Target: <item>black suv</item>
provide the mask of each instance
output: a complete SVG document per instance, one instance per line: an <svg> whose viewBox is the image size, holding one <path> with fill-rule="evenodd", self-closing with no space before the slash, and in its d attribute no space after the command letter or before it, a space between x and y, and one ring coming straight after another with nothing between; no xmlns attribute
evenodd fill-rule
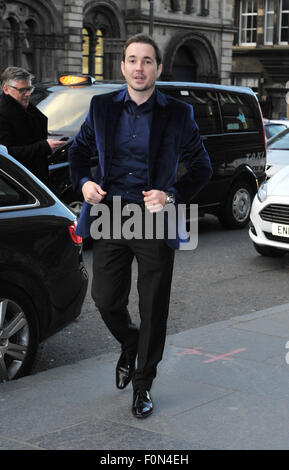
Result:
<svg viewBox="0 0 289 470"><path fill-rule="evenodd" d="M157 82L157 86L162 92L193 105L196 121L199 126L201 135L212 162L214 172L211 182L191 201L199 205L199 214L211 213L218 216L223 225L229 228L241 228L248 224L252 201L260 183L265 179L266 145L263 121L258 101L253 91L248 88L198 83ZM94 82L88 77L62 77L58 84L43 84L38 86L31 100L48 118L49 133L57 139L61 138L67 141L65 146L50 156L51 189L78 214L82 203L81 196L72 191L67 162L67 151L73 137L79 129L86 116L92 96L96 94L107 93L125 86L125 83L114 83ZM91 165L97 165L97 154ZM180 164L179 175L183 171ZM79 85L76 80L83 80Z"/></svg>
<svg viewBox="0 0 289 470"><path fill-rule="evenodd" d="M88 277L82 262L82 239L75 234L76 216L48 189L16 160L9 156L5 147L0 146L0 382L11 380L27 374L33 364L39 342L61 329L79 315L87 291Z"/></svg>

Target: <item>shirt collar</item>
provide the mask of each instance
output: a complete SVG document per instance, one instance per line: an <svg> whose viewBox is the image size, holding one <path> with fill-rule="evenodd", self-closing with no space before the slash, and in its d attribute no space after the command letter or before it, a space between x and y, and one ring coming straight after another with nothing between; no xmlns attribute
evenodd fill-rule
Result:
<svg viewBox="0 0 289 470"><path fill-rule="evenodd" d="M148 100L140 105L138 106L141 106L148 111L151 111L153 108L155 101L156 96L156 92L154 89L154 91ZM130 97L128 91L127 91L125 95L124 102L125 104L129 102L137 107L137 105Z"/></svg>

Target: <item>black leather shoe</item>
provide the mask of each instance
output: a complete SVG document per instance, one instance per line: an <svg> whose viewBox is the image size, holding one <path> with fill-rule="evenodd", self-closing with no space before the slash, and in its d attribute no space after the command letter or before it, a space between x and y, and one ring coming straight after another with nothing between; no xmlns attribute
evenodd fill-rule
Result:
<svg viewBox="0 0 289 470"><path fill-rule="evenodd" d="M123 351L121 354L116 367L116 387L119 389L123 389L130 383L133 373L135 369L135 356L129 356L127 352Z"/></svg>
<svg viewBox="0 0 289 470"><path fill-rule="evenodd" d="M144 418L148 416L152 413L153 409L153 405L149 392L146 390L136 390L134 393L133 397L133 401L132 410L134 416L138 418Z"/></svg>

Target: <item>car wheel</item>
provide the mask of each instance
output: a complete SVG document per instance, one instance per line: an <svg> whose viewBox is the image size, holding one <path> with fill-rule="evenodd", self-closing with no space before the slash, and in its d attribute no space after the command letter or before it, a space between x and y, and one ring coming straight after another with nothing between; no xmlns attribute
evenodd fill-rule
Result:
<svg viewBox="0 0 289 470"><path fill-rule="evenodd" d="M73 191L72 188L68 188L65 193L64 193L60 196L58 196L63 203L75 214L77 218L79 218L83 204L83 199L81 195Z"/></svg>
<svg viewBox="0 0 289 470"><path fill-rule="evenodd" d="M268 257L281 257L285 256L286 252L282 250L279 250L275 248L266 246L265 245L261 245L254 243L253 244L256 250L260 255Z"/></svg>
<svg viewBox="0 0 289 470"><path fill-rule="evenodd" d="M73 201L68 204L69 209L79 218L83 204L83 201L79 201L75 200L77 201Z"/></svg>
<svg viewBox="0 0 289 470"><path fill-rule="evenodd" d="M237 181L232 187L230 191L227 199L224 205L221 209L219 216L219 220L226 228L230 228L235 229L244 227L248 224L249 220L253 197L253 193L252 188L248 182L242 181Z"/></svg>
<svg viewBox="0 0 289 470"><path fill-rule="evenodd" d="M28 374L34 362L37 350L38 342L36 315L32 303L25 293L18 288L9 284L1 283L0 292L0 382L12 380Z"/></svg>

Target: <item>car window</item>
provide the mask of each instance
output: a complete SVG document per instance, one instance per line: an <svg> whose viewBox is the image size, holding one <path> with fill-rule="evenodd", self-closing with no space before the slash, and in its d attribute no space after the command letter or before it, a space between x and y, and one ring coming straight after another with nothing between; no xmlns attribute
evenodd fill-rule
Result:
<svg viewBox="0 0 289 470"><path fill-rule="evenodd" d="M6 176L0 173L0 210L4 208L11 208L17 206L30 205L35 203L36 201L31 194L27 192L20 186L15 182L11 180Z"/></svg>
<svg viewBox="0 0 289 470"><path fill-rule="evenodd" d="M195 119L200 129L200 134L207 134L216 133L220 131L221 124L220 119L217 98L215 93L211 91L201 90L196 89L192 90L185 88L181 89L170 87L166 88L161 88L162 91L180 100L184 101L193 106Z"/></svg>
<svg viewBox="0 0 289 470"><path fill-rule="evenodd" d="M277 135L274 139L274 141L268 145L268 148L272 149L289 150L289 129L286 133L280 136Z"/></svg>
<svg viewBox="0 0 289 470"><path fill-rule="evenodd" d="M220 92L219 96L223 119L224 128L225 132L248 131L258 130L260 127L258 116L255 112L254 107L249 103L248 98L244 96L231 93L224 92Z"/></svg>

